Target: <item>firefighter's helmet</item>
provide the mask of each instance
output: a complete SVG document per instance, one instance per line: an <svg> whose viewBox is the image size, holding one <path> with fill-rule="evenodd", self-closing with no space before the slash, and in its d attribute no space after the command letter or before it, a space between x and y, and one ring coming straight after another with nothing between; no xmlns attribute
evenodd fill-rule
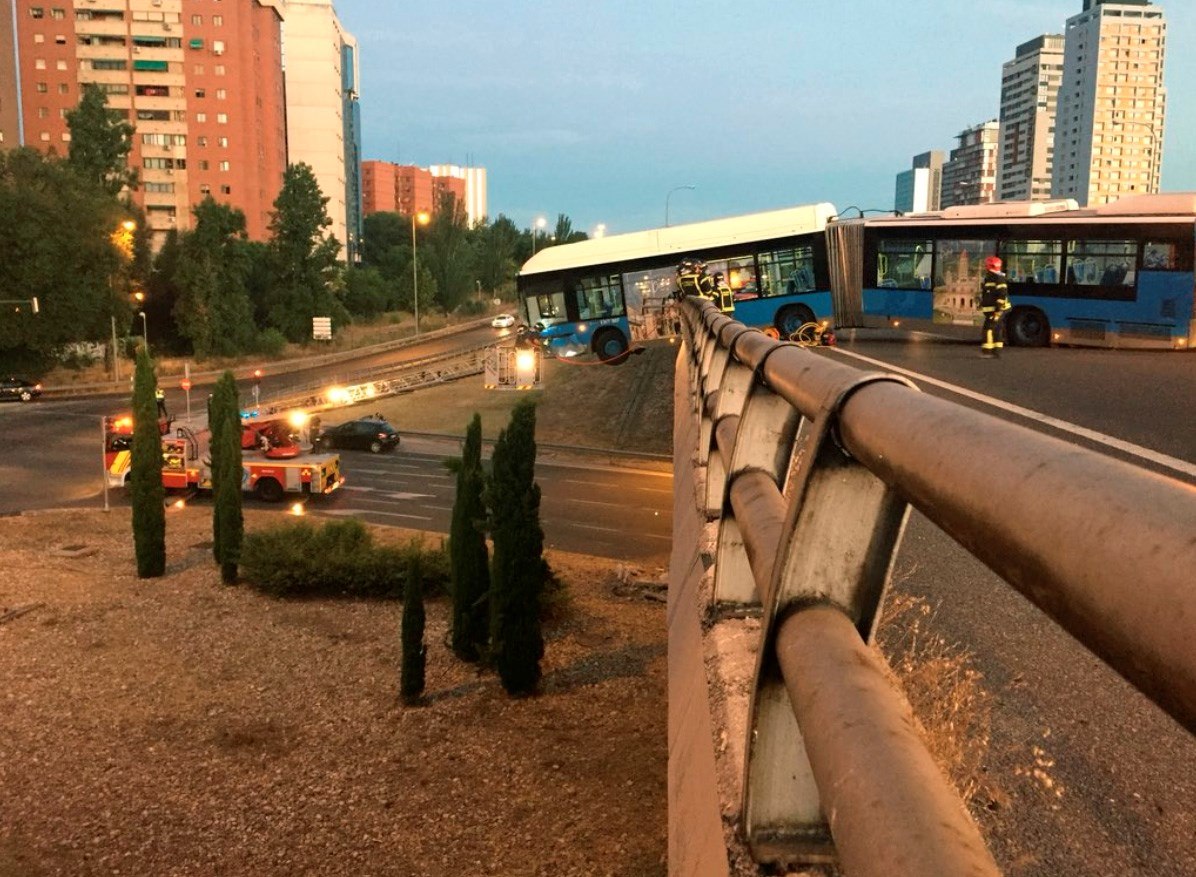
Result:
<svg viewBox="0 0 1196 877"><path fill-rule="evenodd" d="M992 272L1001 272L1003 265L1002 260L996 256L990 256L985 259L985 270Z"/></svg>

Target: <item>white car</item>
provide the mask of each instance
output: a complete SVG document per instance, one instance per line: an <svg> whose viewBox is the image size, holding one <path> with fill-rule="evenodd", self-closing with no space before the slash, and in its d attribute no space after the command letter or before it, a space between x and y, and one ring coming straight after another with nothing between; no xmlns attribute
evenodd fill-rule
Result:
<svg viewBox="0 0 1196 877"><path fill-rule="evenodd" d="M516 322L516 318L512 315L508 314L499 314L492 319L491 324L492 328L509 328L514 326Z"/></svg>

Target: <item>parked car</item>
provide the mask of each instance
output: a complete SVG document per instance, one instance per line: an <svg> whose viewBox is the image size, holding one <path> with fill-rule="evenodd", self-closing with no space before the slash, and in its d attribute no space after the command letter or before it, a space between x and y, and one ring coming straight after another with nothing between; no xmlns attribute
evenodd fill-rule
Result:
<svg viewBox="0 0 1196 877"><path fill-rule="evenodd" d="M0 379L0 401L14 401L29 402L39 397L42 392L42 384L17 377L5 377Z"/></svg>
<svg viewBox="0 0 1196 877"><path fill-rule="evenodd" d="M515 325L516 319L512 314L499 314L492 319L491 324L492 328L509 328Z"/></svg>
<svg viewBox="0 0 1196 877"><path fill-rule="evenodd" d="M384 420L373 418L364 418L325 428L313 440L313 448L317 450L344 449L368 450L374 454L392 450L400 444L400 437L394 427Z"/></svg>

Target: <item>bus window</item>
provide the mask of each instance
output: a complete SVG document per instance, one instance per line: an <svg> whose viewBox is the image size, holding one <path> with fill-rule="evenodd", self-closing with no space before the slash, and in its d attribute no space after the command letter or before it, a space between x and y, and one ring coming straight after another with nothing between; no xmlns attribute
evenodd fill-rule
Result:
<svg viewBox="0 0 1196 877"><path fill-rule="evenodd" d="M931 285L931 255L933 248L931 241L917 240L883 240L878 243L877 262L877 288L930 290Z"/></svg>
<svg viewBox="0 0 1196 877"><path fill-rule="evenodd" d="M578 319L585 320L600 319L623 316L625 312L624 308L620 275L602 275L604 276L582 278L573 290L576 299L578 311Z"/></svg>
<svg viewBox="0 0 1196 877"><path fill-rule="evenodd" d="M933 294L933 318L935 322L959 325L979 325L981 321L979 306L980 283L984 272L984 259L996 253L996 244L995 240L938 240L935 246L935 274Z"/></svg>
<svg viewBox="0 0 1196 877"><path fill-rule="evenodd" d="M1003 260L1005 272L1010 282L1032 285L1043 284L1059 284L1062 280L1062 241L1031 241L1007 241L1001 245L999 253Z"/></svg>
<svg viewBox="0 0 1196 877"><path fill-rule="evenodd" d="M1146 242L1143 249L1143 270L1150 270L1167 271L1180 270L1177 245L1173 242Z"/></svg>
<svg viewBox="0 0 1196 877"><path fill-rule="evenodd" d="M527 298L529 324L533 325L550 321L559 321L565 319L565 296L562 291L550 294L542 294Z"/></svg>
<svg viewBox="0 0 1196 877"><path fill-rule="evenodd" d="M813 247L802 246L797 248L760 253L758 257L760 271L759 284L761 296L793 295L814 291L816 287L814 266Z"/></svg>
<svg viewBox="0 0 1196 877"><path fill-rule="evenodd" d="M1113 241L1089 240L1085 241L1068 241L1067 247L1068 257L1066 275L1068 284L1108 287L1133 287L1135 283L1135 273L1137 246L1135 241Z"/></svg>

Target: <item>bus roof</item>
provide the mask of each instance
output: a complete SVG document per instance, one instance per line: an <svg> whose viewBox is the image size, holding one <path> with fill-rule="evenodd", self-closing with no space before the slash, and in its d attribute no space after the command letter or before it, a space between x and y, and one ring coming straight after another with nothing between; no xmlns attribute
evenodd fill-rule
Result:
<svg viewBox="0 0 1196 877"><path fill-rule="evenodd" d="M522 266L520 277L583 267L618 263L671 254L684 255L722 246L822 232L828 220L836 214L836 208L830 203L817 203L778 210L615 235L546 248L537 253Z"/></svg>
<svg viewBox="0 0 1196 877"><path fill-rule="evenodd" d="M899 217L878 217L866 220L869 227L897 227L914 224L934 225L939 224L992 225L1039 220L1102 224L1186 221L1196 221L1196 191L1131 196L1106 204L1081 209L1074 200L998 202L988 204L951 207L940 211L904 215Z"/></svg>

